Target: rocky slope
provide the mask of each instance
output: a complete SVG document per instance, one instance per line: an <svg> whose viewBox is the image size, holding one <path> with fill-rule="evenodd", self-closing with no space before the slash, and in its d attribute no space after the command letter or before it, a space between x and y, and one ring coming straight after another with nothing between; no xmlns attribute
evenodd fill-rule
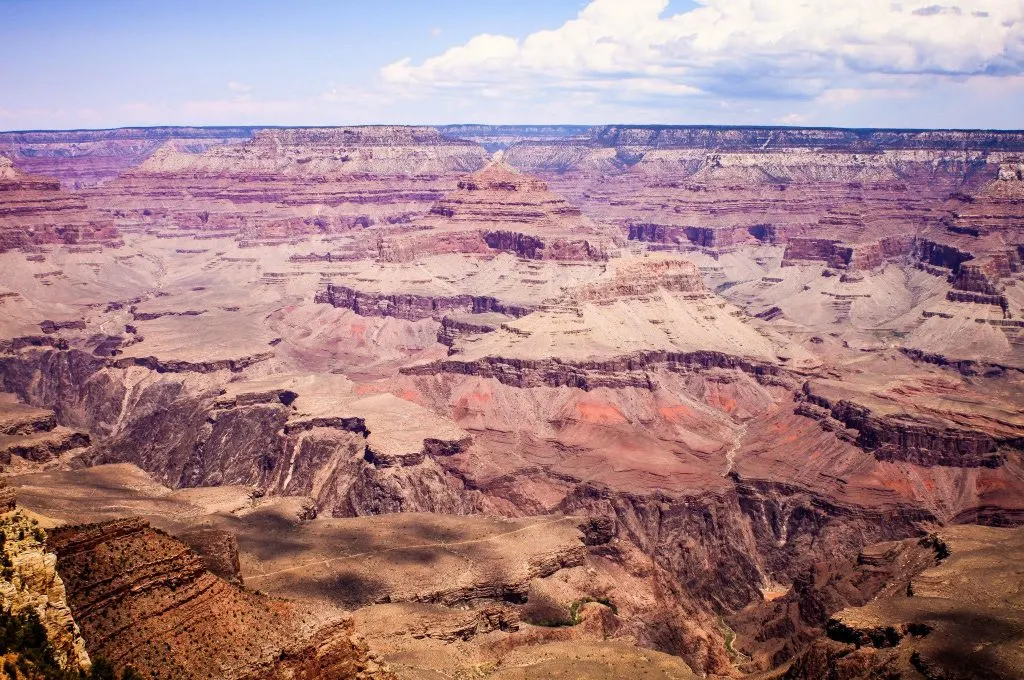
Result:
<svg viewBox="0 0 1024 680"><path fill-rule="evenodd" d="M937 546L937 563L913 574L905 588L894 589L861 606L842 609L828 620L826 637L815 642L807 652L797 658L785 677L792 678L875 676L966 678L1018 678L1024 668L1020 639L1024 627L1018 583L1006 576L1014 571L1021 544L1021 531L975 527L955 527L941 531L930 541Z"/></svg>
<svg viewBox="0 0 1024 680"><path fill-rule="evenodd" d="M872 271L889 262L908 261L945 268L952 285L949 301L996 305L1011 319L1014 301L1002 295L1008 279L1020 270L1020 232L1014 226L1021 139L1019 133L955 131L862 131L805 129L609 127L567 139L531 140L512 144L504 156L514 166L538 174L595 219L616 222L630 238L661 249L706 251L716 256L739 247L784 246L783 263L822 262L838 270ZM955 259L935 255L960 253Z"/></svg>
<svg viewBox="0 0 1024 680"><path fill-rule="evenodd" d="M118 368L81 353L53 354L43 352L24 355L5 365L10 387L34 401L54 389L63 418L105 435L103 444L82 455L91 463L132 461L173 486L247 485L274 494L313 496L318 512L345 515L416 509L458 513L473 511L480 503L456 480L445 476L435 460L469 447L469 435L420 407L388 394L361 397L351 393L347 402L338 402L341 391L353 390L346 380L289 379L286 375L251 384L237 383L227 396L190 370L162 375L159 370ZM69 391L43 377L59 364L83 388ZM118 411L124 407L130 417L119 423ZM231 369L215 370L211 377L222 375ZM121 405L108 401L116 393Z"/></svg>
<svg viewBox="0 0 1024 680"><path fill-rule="evenodd" d="M237 554L216 541L195 541L205 563L234 553L246 584L274 594L303 599L318 608L342 606L352 609L356 626L371 647L402 677L422 674L479 673L481 669L538 677L533 667L612 678L629 662L642 674L689 679L695 676L680 659L636 646L645 629L637 624L640 612L660 604L637 554L629 571L623 571L601 554L609 549L607 526L573 517L553 516L511 519L478 515L463 517L423 513L396 513L357 518L312 517L305 498L251 497L244 487L171 490L154 482L134 466L116 464L78 471L22 475L14 479L26 503L57 518L83 517L82 506L89 506L89 519L121 517L127 507L191 541L195 533L217 537L229 532L237 538ZM580 652L564 657L571 646Z"/></svg>
<svg viewBox="0 0 1024 680"><path fill-rule="evenodd" d="M627 386L652 387L648 370L659 365L684 372L689 367L739 369L754 374L774 374L779 363L802 369L816 365L816 358L742 319L743 315L705 290L695 266L686 261L660 257L619 260L606 276L567 291L563 298L519 320L501 324L497 330L453 344L451 358L431 364L403 368L408 375L429 375L441 372L491 378L519 387L568 385L583 388Z"/></svg>
<svg viewBox="0 0 1024 680"><path fill-rule="evenodd" d="M888 542L865 547L856 556L841 560L814 564L794 579L792 587L785 593L774 592L772 598L753 604L729 618L728 623L735 632L734 647L743 654L741 667L747 671L763 670L783 665L823 635L831 617L845 608L863 606L875 598L901 596L907 592L913 579L924 570L939 563L942 543L931 537Z"/></svg>
<svg viewBox="0 0 1024 680"><path fill-rule="evenodd" d="M616 235L582 217L579 210L548 190L544 183L533 177L516 171L499 161L460 179L456 188L434 204L425 218L415 224L415 232L400 237L386 238L381 245L382 260L408 260L434 252L452 252L485 253L489 250L508 252L527 259L590 260L606 260L616 247Z"/></svg>
<svg viewBox="0 0 1024 680"><path fill-rule="evenodd" d="M233 586L206 570L201 559L184 544L134 518L99 524L55 529L51 540L61 574L67 582L71 607L91 650L106 657L118 666L130 664L145 677L216 678L240 678L393 677L368 658L364 647L353 637L352 619L331 620L331 613L277 600Z"/></svg>

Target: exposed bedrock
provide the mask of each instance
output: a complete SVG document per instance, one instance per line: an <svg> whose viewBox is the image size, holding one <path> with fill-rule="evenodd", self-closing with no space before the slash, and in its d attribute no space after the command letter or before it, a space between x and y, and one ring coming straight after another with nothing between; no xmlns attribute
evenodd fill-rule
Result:
<svg viewBox="0 0 1024 680"><path fill-rule="evenodd" d="M424 439L417 450L370 449L374 437L361 418L343 415L294 421L288 395L245 395L228 402L204 374L162 374L137 367L126 370L106 366L103 361L79 351L61 352L34 351L0 359L0 386L32 404L48 404L59 420L90 431L99 439L89 455L91 463L132 462L150 473L156 479L172 487L244 485L275 494L312 497L321 513L345 516L416 510L462 514L480 509L479 493L465 490L460 480L446 473L433 458L450 455L467 444L463 440Z"/></svg>
<svg viewBox="0 0 1024 680"><path fill-rule="evenodd" d="M460 439L424 439L419 450L396 454L394 449L372 446L373 427L360 417L321 417L294 421L291 408L300 389L257 389L222 395L213 374L160 374L142 367L114 368L102 360L79 351L31 350L0 359L0 386L34 405L42 405L100 436L93 462L133 462L170 486L244 485L271 495L313 497L318 512L342 516L418 511L458 514L493 510L495 499L516 503L528 489L478 489L456 460L465 445ZM625 554L634 546L651 561L642 578L654 580L663 607L636 625L642 643L683 656L693 667L720 671L728 666L720 643L708 637L717 615L728 615L759 599L766 584L797 581L816 563L828 563L837 555L854 555L866 544L915 536L935 516L905 505L865 506L839 502L820 491L774 481L742 478L733 473L718 492L633 492L566 477L567 493L556 510L586 518L584 536L592 554L619 563L630 563ZM171 564L177 577L212 570L229 579L234 572L232 548L215 536L187 537L202 555ZM436 595L442 600L517 595L504 586L502 592L485 588ZM86 589L86 604L99 610L120 607L110 595ZM537 562L538 576L576 562L560 554L554 563ZM186 579L160 591L175 594L196 586ZM161 584L163 571L146 583ZM110 639L114 654L126 654Z"/></svg>
<svg viewBox="0 0 1024 680"><path fill-rule="evenodd" d="M503 314L493 313L479 313L474 315L468 315L446 316L441 319L441 327L438 332L438 342L451 348L457 339L465 336L483 333L493 332L499 328L502 322L511 318Z"/></svg>
<svg viewBox="0 0 1024 680"><path fill-rule="evenodd" d="M629 223L628 228L628 239L645 242L682 244L686 242L696 246L708 248L730 247L744 242L753 237L758 240L770 240L767 229L758 230L744 226L725 227L719 228L692 226L680 226L645 223Z"/></svg>
<svg viewBox="0 0 1024 680"><path fill-rule="evenodd" d="M354 637L351 619L331 620L329 615L242 589L209 572L201 558L183 543L134 517L92 525L66 527L53 531L51 544L58 557L58 570L67 583L71 608L84 632L89 651L108 658L118 667L130 664L145 677L199 678L208 677L266 680L279 678L360 677L371 667L366 650Z"/></svg>
<svg viewBox="0 0 1024 680"><path fill-rule="evenodd" d="M29 350L10 356L0 356L0 383L4 391L14 393L27 403L53 410L59 423L67 426L84 428L97 433L107 433L117 421L126 391L123 384L113 379L110 373L103 371L105 360L80 351Z"/></svg>
<svg viewBox="0 0 1024 680"><path fill-rule="evenodd" d="M335 307L349 309L363 316L379 317L386 316L412 321L430 318L438 319L447 313L464 312L476 314L492 312L518 317L528 314L532 309L516 305L509 305L489 296L458 295L445 297L408 294L388 294L359 291L343 285L327 284L326 288L316 293L314 302L329 304Z"/></svg>
<svg viewBox="0 0 1024 680"><path fill-rule="evenodd" d="M162 360L155 357L128 357L115 360L110 364L116 368L127 368L133 366L140 366L161 373L212 373L225 370L237 373L252 365L266 360L274 356L273 352L264 352L232 359L226 359L198 362L179 360Z"/></svg>
<svg viewBox="0 0 1024 680"><path fill-rule="evenodd" d="M952 246L939 243L925 239L915 239L912 251L913 255L924 264L956 270L966 261L973 259L973 255Z"/></svg>
<svg viewBox="0 0 1024 680"><path fill-rule="evenodd" d="M197 144L173 137L114 179L84 192L90 203L135 231L148 230L164 236L187 232L218 232L236 237L243 246L278 243L308 236L408 222L413 216L422 215L454 184L458 175L485 166L489 155L480 145L444 136L430 127L370 126L353 128L249 129L242 138Z"/></svg>
<svg viewBox="0 0 1024 680"><path fill-rule="evenodd" d="M832 268L855 270L867 270L879 268L888 262L907 260L916 261L928 266L945 268L955 272L960 270L962 264L974 258L973 254L945 244L937 243L926 238L895 235L864 243L849 243L839 239L796 237L787 239L784 261L822 261Z"/></svg>
<svg viewBox="0 0 1024 680"><path fill-rule="evenodd" d="M70 451L81 450L89 446L91 440L88 433L58 425L55 413L48 409L37 408L18 402L14 394L0 394L0 464L5 465L10 464L13 456L18 456L25 461L40 462L48 462Z"/></svg>
<svg viewBox="0 0 1024 680"><path fill-rule="evenodd" d="M428 215L414 222L413 229L396 231L380 239L380 259L387 262L410 261L428 254L462 253L482 255L505 252L530 260L583 261L604 261L618 248L621 238L614 228L592 222L562 198L548 191L545 184L537 178L515 171L498 161L479 171L462 177L455 188L432 206Z"/></svg>
<svg viewBox="0 0 1024 680"><path fill-rule="evenodd" d="M952 285L955 290L979 293L991 296L998 296L1003 292L1002 288L996 283L992 281L989 274L983 265L962 263L957 269L952 281Z"/></svg>
<svg viewBox="0 0 1024 680"><path fill-rule="evenodd" d="M566 261L607 260L608 256L607 248L582 238L557 238L545 240L541 237L510 231L485 231L482 238L491 249L511 253L527 259L549 259Z"/></svg>
<svg viewBox="0 0 1024 680"><path fill-rule="evenodd" d="M847 254L839 250L840 242L833 240L809 238L799 238L790 240L784 254L784 260L825 260L832 266L844 266L848 264Z"/></svg>
<svg viewBox="0 0 1024 680"><path fill-rule="evenodd" d="M521 388L546 386L553 387L567 386L590 390L600 387L637 387L654 390L654 379L646 370L655 367L680 372L712 368L738 369L770 383L785 377L785 371L773 365L717 352L704 351L688 352L648 351L601 361L564 361L552 358L535 360L503 357L485 357L475 361L462 361L455 359L445 359L423 365L404 367L400 371L406 375L432 375L446 373L498 379L503 384Z"/></svg>
<svg viewBox="0 0 1024 680"><path fill-rule="evenodd" d="M940 465L958 467L998 467L1006 461L1006 448L1020 448L1022 443L1018 437L1001 442L988 433L950 425L936 419L918 420L905 413L878 414L869 407L850 400L826 396L823 389L810 380L803 387L804 402L798 406L797 413L820 420L827 426L841 434L844 427L855 432L855 442L880 460L903 461L925 466Z"/></svg>
<svg viewBox="0 0 1024 680"><path fill-rule="evenodd" d="M508 231L496 231L494 232L485 232L483 238L490 248L514 253L519 256L530 259L543 259L545 244L539 237Z"/></svg>
<svg viewBox="0 0 1024 680"><path fill-rule="evenodd" d="M595 280L567 291L563 299L571 304L582 302L610 302L620 299L641 298L655 294L661 289L675 293L681 293L691 300L710 296L704 285L699 269L690 262L672 257L659 258L646 257L639 260L621 260L616 264L614 275L609 278Z"/></svg>
<svg viewBox="0 0 1024 680"><path fill-rule="evenodd" d="M17 248L35 247L48 244L65 244L71 246L86 246L119 245L119 234L111 219L89 208L81 196L62 190L58 181L48 178L30 176L16 170L6 156L0 154L0 252Z"/></svg>
<svg viewBox="0 0 1024 680"><path fill-rule="evenodd" d="M227 531L210 527L199 527L179 535L178 538L201 557L207 570L226 581L241 585L242 581L237 539L234 534Z"/></svg>
<svg viewBox="0 0 1024 680"><path fill-rule="evenodd" d="M831 616L846 607L863 605L881 593L906 593L912 579L924 569L935 564L938 559L935 543L927 538L885 542L869 546L846 558L818 561L796 575L790 589L778 599L755 602L728 618L729 624L740 634L739 643L742 650L751 660L743 669L749 671L778 667L799 653L822 633Z"/></svg>
<svg viewBox="0 0 1024 680"><path fill-rule="evenodd" d="M57 558L37 520L15 510L14 490L5 486L0 486L4 501L0 506L2 513L0 520L0 559L4 566L0 581L0 605L7 614L22 615L31 612L36 614L50 643L56 664L70 673L89 669L90 658L69 604L66 588L57 569ZM11 662L11 655L18 647L7 641L6 664Z"/></svg>
<svg viewBox="0 0 1024 680"><path fill-rule="evenodd" d="M890 148L913 149L953 149L994 148L1024 150L1024 135L1016 132L939 130L858 130L762 127L655 126L602 126L589 129L589 138L599 144L608 146L635 145L675 148L710 148L736 150L753 150L769 148L824 148L857 151L870 151Z"/></svg>
<svg viewBox="0 0 1024 680"><path fill-rule="evenodd" d="M713 646L692 630L680 627L679 616L695 620L734 613L752 602L762 602L762 592L772 583L788 583L798 580L818 565L831 563L837 555L855 554L866 544L920 535L919 524L934 519L925 512L903 507L883 511L838 503L788 484L734 478L735 486L724 493L696 493L692 495L632 494L582 482L560 504L562 510L591 518L591 530L585 533L592 552L615 562L629 564L624 545L633 545L653 560L646 577L656 580L662 600L659 610L645 619L639 636L655 648L682 656L696 668L714 669L716 663L708 655Z"/></svg>
<svg viewBox="0 0 1024 680"><path fill-rule="evenodd" d="M629 222L627 235L630 240L666 245L707 248L714 251L761 243L782 244L786 246L783 257L784 263L824 261L829 267L859 271L876 269L890 262L910 259L935 267L941 267L957 272L963 263L975 258L973 254L925 238L906 235L891 235L864 242L846 242L841 233L832 238L802 236L803 230L780 229L773 225L687 226ZM999 271L1008 276L1013 269L1012 265L1004 265ZM960 289L993 292L968 285ZM988 281L984 275L974 275L974 281Z"/></svg>
<svg viewBox="0 0 1024 680"><path fill-rule="evenodd" d="M67 428L58 426L48 431L35 433L19 437L6 438L0 446L0 463L5 465L11 462L12 455L20 457L25 460L35 462L48 462L58 457L63 453L88 447L91 441L88 434Z"/></svg>
<svg viewBox="0 0 1024 680"><path fill-rule="evenodd" d="M1000 275L1008 275L997 266L992 266L991 257L983 260L960 265L952 278L951 284L953 289L947 292L947 299L956 302L964 302L997 306L1003 310L1004 316L1008 316L1009 304L1008 298L1004 293L1004 288L999 282Z"/></svg>
<svg viewBox="0 0 1024 680"><path fill-rule="evenodd" d="M918 348L902 347L899 351L914 361L932 364L953 370L967 377L993 372L997 374L1009 371L1021 371L1020 367L1006 364L996 361L989 361L952 357L936 352L926 352Z"/></svg>
<svg viewBox="0 0 1024 680"><path fill-rule="evenodd" d="M939 528L935 533L909 547L899 561L893 580L868 602L851 602L829 616L822 635L794 660L783 678L800 679L867 677L934 678L946 680L980 678L996 680L1021 678L1024 667L1020 638L1024 635L1024 615L1019 596L1019 580L1009 576L1019 561L1022 547L1022 530L972 526ZM934 553L923 562L906 553L923 551Z"/></svg>
<svg viewBox="0 0 1024 680"><path fill-rule="evenodd" d="M93 186L113 178L123 171L138 164L168 140L174 140L180 148L195 154L214 144L240 142L250 137L255 129L246 127L147 127L100 130L4 132L0 134L0 152L10 157L18 168L29 173L57 177L66 188L77 188Z"/></svg>
<svg viewBox="0 0 1024 680"><path fill-rule="evenodd" d="M583 134L561 139L526 139L512 143L503 156L510 165L531 172L546 171L556 173L598 169L608 173L645 172L670 173L677 179L725 170L725 178L737 178L727 171L742 166L761 165L753 176L777 183L813 179L837 182L870 179L902 180L932 178L962 182L985 166L988 153L1020 151L1021 133L1005 132L871 130L867 131L769 128L720 128L669 126L602 126Z"/></svg>

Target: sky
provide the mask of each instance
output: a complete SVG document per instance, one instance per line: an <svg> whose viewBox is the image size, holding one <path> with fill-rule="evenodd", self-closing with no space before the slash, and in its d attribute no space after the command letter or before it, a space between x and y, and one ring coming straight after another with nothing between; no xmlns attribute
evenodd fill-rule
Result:
<svg viewBox="0 0 1024 680"><path fill-rule="evenodd" d="M0 130L98 128L138 125L286 125L411 124L739 124L933 128L1024 128L1024 0L332 0L0 0Z"/></svg>

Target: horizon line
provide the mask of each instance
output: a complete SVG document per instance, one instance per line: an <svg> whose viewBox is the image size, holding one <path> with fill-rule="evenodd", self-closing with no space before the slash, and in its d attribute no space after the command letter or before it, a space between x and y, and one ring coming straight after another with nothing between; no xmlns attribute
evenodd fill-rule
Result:
<svg viewBox="0 0 1024 680"><path fill-rule="evenodd" d="M428 124L422 123L370 123L364 124L308 125L272 125L250 124L199 125L177 124L132 125L90 128L40 128L0 130L0 135L45 133L104 132L124 130L177 130L186 129L209 130L242 129L251 131L259 130L317 129L374 128L388 127L403 128L432 128L437 129L462 127L467 128L578 128L590 130L600 128L663 129L748 129L771 130L810 130L870 132L972 132L1006 134L1024 134L1024 128L957 128L947 127L927 128L858 126L852 127L820 125L734 124L603 123L598 124L560 123L555 124L521 123L507 124L461 123Z"/></svg>

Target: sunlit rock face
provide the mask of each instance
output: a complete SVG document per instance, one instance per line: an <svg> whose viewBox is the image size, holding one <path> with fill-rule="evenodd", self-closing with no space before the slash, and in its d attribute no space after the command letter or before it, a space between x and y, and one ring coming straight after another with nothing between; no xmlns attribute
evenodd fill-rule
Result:
<svg viewBox="0 0 1024 680"><path fill-rule="evenodd" d="M46 534L39 522L16 509L14 495L9 487L2 487L5 496L4 513L0 517L0 529L3 533L2 558L4 569L0 577L0 603L5 611L14 615L34 614L42 625L51 647L54 660L58 667L74 672L89 669L91 662L82 636L70 608L64 583L56 568L57 558L48 544Z"/></svg>

